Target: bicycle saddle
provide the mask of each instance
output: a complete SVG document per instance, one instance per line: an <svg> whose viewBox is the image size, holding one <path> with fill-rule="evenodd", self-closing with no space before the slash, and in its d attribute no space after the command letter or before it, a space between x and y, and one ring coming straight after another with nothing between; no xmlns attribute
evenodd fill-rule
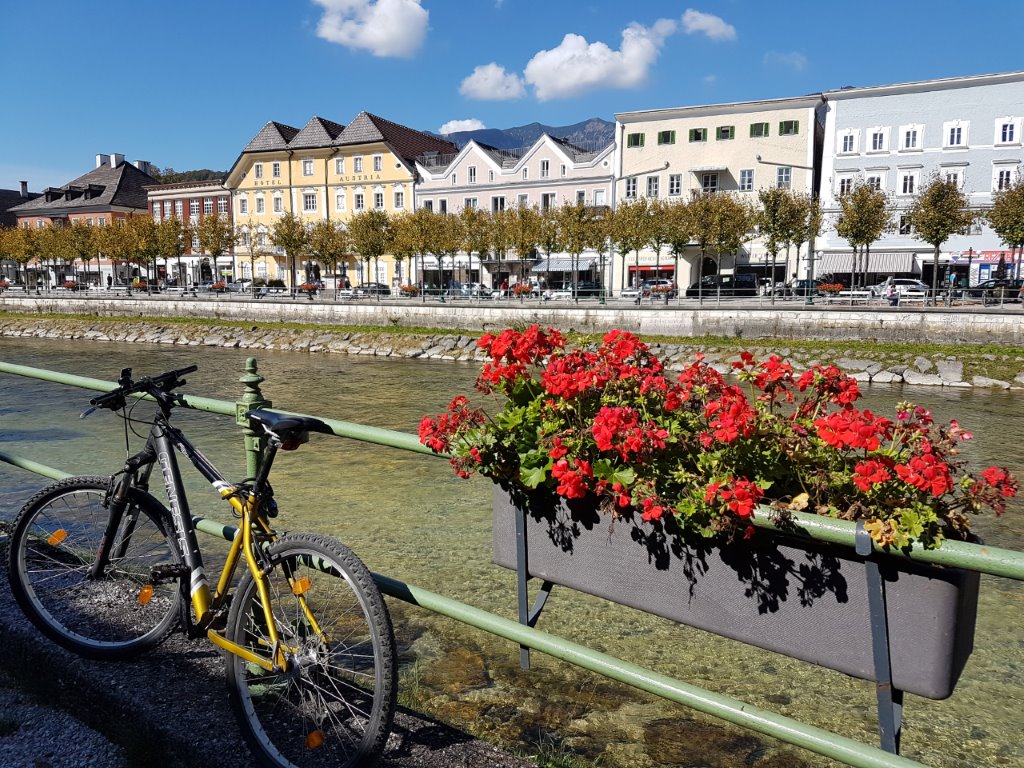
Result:
<svg viewBox="0 0 1024 768"><path fill-rule="evenodd" d="M332 430L322 421L314 417L298 416L258 409L246 412L246 416L254 426L258 425L268 434L277 437L281 442L285 442L309 432L318 432L332 434Z"/></svg>

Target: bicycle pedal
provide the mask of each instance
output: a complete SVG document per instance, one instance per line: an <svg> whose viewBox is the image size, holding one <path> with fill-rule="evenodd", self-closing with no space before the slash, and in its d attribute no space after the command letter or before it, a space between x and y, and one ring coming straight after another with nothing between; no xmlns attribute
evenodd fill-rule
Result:
<svg viewBox="0 0 1024 768"><path fill-rule="evenodd" d="M151 568L151 578L154 583L159 583L173 581L185 577L189 574L189 569L183 564L157 564Z"/></svg>

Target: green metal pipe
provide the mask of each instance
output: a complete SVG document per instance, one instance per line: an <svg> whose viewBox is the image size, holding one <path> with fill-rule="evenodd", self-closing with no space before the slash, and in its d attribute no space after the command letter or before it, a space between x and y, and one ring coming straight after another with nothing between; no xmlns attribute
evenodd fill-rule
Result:
<svg viewBox="0 0 1024 768"><path fill-rule="evenodd" d="M409 584L374 573L373 578L385 594L451 618L644 691L738 725L801 747L859 768L898 768L921 767L920 763L811 725L749 705L741 701L696 687L550 634Z"/></svg>
<svg viewBox="0 0 1024 768"><path fill-rule="evenodd" d="M0 451L0 461L25 470L56 480L59 480L73 476L68 473L62 471L58 469L36 462L29 459L5 452Z"/></svg>

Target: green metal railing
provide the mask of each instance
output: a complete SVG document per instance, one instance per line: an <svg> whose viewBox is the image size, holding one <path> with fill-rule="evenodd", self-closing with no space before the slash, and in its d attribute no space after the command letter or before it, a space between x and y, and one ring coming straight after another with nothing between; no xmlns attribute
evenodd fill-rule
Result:
<svg viewBox="0 0 1024 768"><path fill-rule="evenodd" d="M374 579L385 594L477 628L612 679L760 733L859 768L899 768L923 764L864 743L686 683L586 647L566 639L386 576L374 574ZM962 542L948 541L935 550L889 551L875 547L884 554L1024 581L1024 552ZM242 414L250 408L270 405L261 394L255 359L249 358L241 382L244 386L243 396L235 403L187 395L180 396L181 405L197 410L233 416L243 429L249 427ZM349 422L318 417L332 429L333 435L434 456L414 435ZM854 547L855 523L794 512L792 526L811 539ZM7 363L0 360L0 372L99 391L111 391L117 383ZM52 479L68 477L65 472L8 452L0 452L0 461ZM195 518L198 531L228 539L234 538L235 528L207 519ZM251 433L245 433L247 462L251 475L259 454L259 443ZM780 527L765 514L751 520L757 526L774 529Z"/></svg>

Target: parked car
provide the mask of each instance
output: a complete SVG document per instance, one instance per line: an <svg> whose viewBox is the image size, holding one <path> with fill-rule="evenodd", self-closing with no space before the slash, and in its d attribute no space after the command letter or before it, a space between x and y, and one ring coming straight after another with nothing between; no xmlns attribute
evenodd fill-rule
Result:
<svg viewBox="0 0 1024 768"><path fill-rule="evenodd" d="M999 301L1019 301L1021 297L1021 290L1024 286L1024 279L1007 279L990 279L973 286L961 289L961 295L965 297Z"/></svg>
<svg viewBox="0 0 1024 768"><path fill-rule="evenodd" d="M245 292L251 292L252 280L240 279L238 280L227 283L227 291L240 293Z"/></svg>
<svg viewBox="0 0 1024 768"><path fill-rule="evenodd" d="M700 296L709 297L721 296L748 296L752 297L758 295L758 288L757 277L752 274L722 274L705 276L702 280L692 283L686 291L686 296L691 298Z"/></svg>
<svg viewBox="0 0 1024 768"><path fill-rule="evenodd" d="M356 296L375 295L391 295L391 291L390 287L384 284L375 282L366 282L355 287L354 292Z"/></svg>
<svg viewBox="0 0 1024 768"><path fill-rule="evenodd" d="M677 294L674 281L670 279L658 278L643 281L641 288L641 292L642 296L647 297L654 295L661 297L667 292L670 298L674 298Z"/></svg>
<svg viewBox="0 0 1024 768"><path fill-rule="evenodd" d="M624 299L630 299L634 300L640 297L642 288L639 286L631 286L621 289L619 296Z"/></svg>
<svg viewBox="0 0 1024 768"><path fill-rule="evenodd" d="M905 278L893 278L891 277L881 283L866 288L871 292L872 296L881 297L889 295L889 285L893 286L897 294L901 296L908 292L918 292L923 291L927 294L930 290L929 286L920 280Z"/></svg>
<svg viewBox="0 0 1024 768"><path fill-rule="evenodd" d="M493 294L493 290L479 283L465 283L447 290L446 295L456 298L491 298Z"/></svg>
<svg viewBox="0 0 1024 768"><path fill-rule="evenodd" d="M603 290L600 282L596 281L579 281L576 286L576 296L581 297L599 296ZM573 287L571 283L567 283L559 287L555 287L545 291L543 295L545 299L571 299L573 296Z"/></svg>

